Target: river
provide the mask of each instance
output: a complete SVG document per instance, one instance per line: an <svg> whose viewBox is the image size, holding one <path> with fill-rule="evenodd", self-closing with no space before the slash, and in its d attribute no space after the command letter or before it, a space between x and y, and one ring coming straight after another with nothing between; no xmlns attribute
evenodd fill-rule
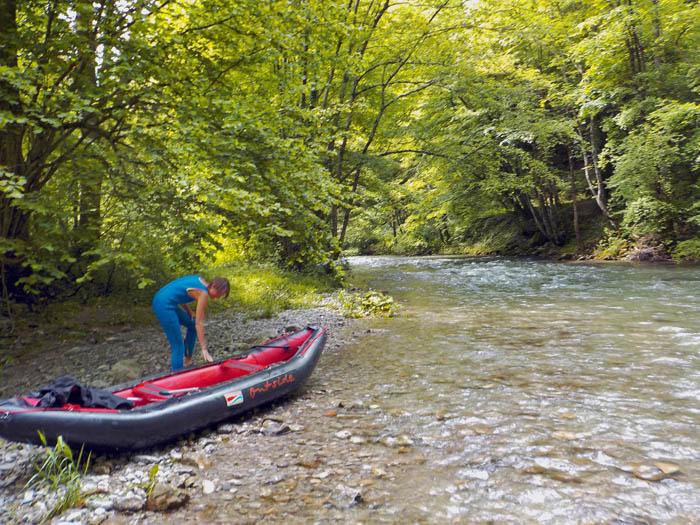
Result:
<svg viewBox="0 0 700 525"><path fill-rule="evenodd" d="M369 332L334 365L346 388L380 415L380 440L395 449L393 482L386 485L386 505L371 511L356 510L356 519L434 523L564 523L675 524L700 523L700 327L700 271L694 266L565 263L503 258L421 257L354 257L349 259L352 283L391 294L403 306L396 318L367 321Z"/></svg>

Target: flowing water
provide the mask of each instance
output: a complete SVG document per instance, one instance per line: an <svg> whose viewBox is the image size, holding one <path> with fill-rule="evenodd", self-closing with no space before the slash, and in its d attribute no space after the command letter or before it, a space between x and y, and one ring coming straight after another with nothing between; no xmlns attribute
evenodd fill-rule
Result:
<svg viewBox="0 0 700 525"><path fill-rule="evenodd" d="M700 523L700 269L694 267L574 264L500 258L400 257L351 257L353 283L388 293L403 305L399 317L369 321L369 330L340 366L349 388L382 416L382 442L397 445L396 464L404 471L387 490L391 505L356 518L390 522L392 515L408 522L455 523ZM401 461L401 454L421 461Z"/></svg>

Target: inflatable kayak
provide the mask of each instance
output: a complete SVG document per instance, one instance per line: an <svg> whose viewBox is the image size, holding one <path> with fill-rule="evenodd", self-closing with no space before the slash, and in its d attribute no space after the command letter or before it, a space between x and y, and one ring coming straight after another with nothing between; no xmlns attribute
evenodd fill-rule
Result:
<svg viewBox="0 0 700 525"><path fill-rule="evenodd" d="M48 444L54 444L59 436L72 446L82 446L96 450L135 450L165 443L191 432L228 419L290 393L302 386L311 374L323 350L326 339L325 329L308 327L254 347L246 355L166 374L146 378L110 389L107 396L117 400L116 408L98 408L82 405L70 398L66 401L58 395L59 406L40 406L47 397L22 396L0 401L0 436L8 440L41 444L40 432L44 435Z"/></svg>

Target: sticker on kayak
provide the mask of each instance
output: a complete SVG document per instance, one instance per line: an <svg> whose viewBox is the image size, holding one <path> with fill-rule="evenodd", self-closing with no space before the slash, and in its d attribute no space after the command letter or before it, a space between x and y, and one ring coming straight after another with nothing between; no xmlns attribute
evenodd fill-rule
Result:
<svg viewBox="0 0 700 525"><path fill-rule="evenodd" d="M233 392L224 394L225 399L228 407L243 403L244 401L243 393L240 391Z"/></svg>

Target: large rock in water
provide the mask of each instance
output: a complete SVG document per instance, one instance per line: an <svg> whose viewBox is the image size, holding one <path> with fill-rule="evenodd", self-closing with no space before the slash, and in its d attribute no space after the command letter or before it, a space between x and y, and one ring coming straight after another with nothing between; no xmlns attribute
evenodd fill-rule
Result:
<svg viewBox="0 0 700 525"><path fill-rule="evenodd" d="M141 378L143 375L143 368L137 359L126 359L119 361L112 366L111 375L114 384L117 384L130 381Z"/></svg>

